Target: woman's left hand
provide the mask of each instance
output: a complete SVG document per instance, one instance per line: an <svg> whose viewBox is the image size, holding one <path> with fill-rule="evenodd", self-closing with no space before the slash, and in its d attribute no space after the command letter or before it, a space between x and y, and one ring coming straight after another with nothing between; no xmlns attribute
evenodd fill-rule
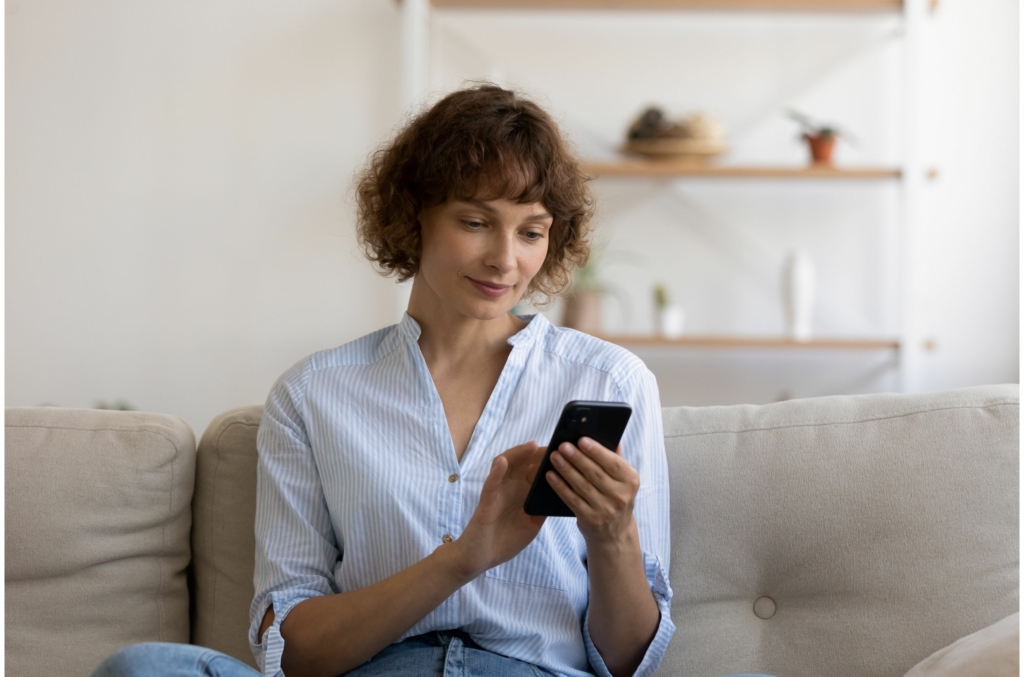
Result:
<svg viewBox="0 0 1024 677"><path fill-rule="evenodd" d="M545 475L550 485L576 515L578 527L589 546L617 543L630 538L635 532L633 513L634 500L640 487L639 475L622 456L621 445L613 452L590 438L582 437L578 447L568 442L562 444L551 455L551 460L558 473L550 471Z"/></svg>

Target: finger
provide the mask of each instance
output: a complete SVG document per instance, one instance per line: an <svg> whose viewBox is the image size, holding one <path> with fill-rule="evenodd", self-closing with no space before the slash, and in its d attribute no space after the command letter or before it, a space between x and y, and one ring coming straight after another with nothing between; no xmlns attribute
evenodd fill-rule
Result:
<svg viewBox="0 0 1024 677"><path fill-rule="evenodd" d="M531 484L535 481L536 475L540 467L540 463L531 463L527 468L524 477L526 483Z"/></svg>
<svg viewBox="0 0 1024 677"><path fill-rule="evenodd" d="M560 451L552 453L551 457L552 463L560 476L569 487L592 507L599 505L601 492L576 468L568 461L564 457Z"/></svg>
<svg viewBox="0 0 1024 677"><path fill-rule="evenodd" d="M589 437L580 437L578 448L586 455L596 463L612 478L618 481L627 481L631 467L619 452L621 445L617 448L617 452L613 452Z"/></svg>
<svg viewBox="0 0 1024 677"><path fill-rule="evenodd" d="M507 455L513 455L517 457L522 456L528 456L534 453L539 446L536 440L531 440L511 448L504 453Z"/></svg>
<svg viewBox="0 0 1024 677"><path fill-rule="evenodd" d="M492 460L492 471L494 467L493 463L500 458L504 461L506 470L504 472L506 476L511 477L517 474L516 470L521 464L523 458L528 458L535 448L537 443L534 441L530 441L516 446L506 450L497 456Z"/></svg>
<svg viewBox="0 0 1024 677"><path fill-rule="evenodd" d="M506 459L509 465L509 469L508 476L517 478L524 476L529 465L534 462L539 450L539 446L536 441L531 441L508 450L500 455Z"/></svg>
<svg viewBox="0 0 1024 677"><path fill-rule="evenodd" d="M586 519L592 514L592 510L588 503L584 500L554 471L548 471L545 476L549 484L556 493L577 517L582 517Z"/></svg>
<svg viewBox="0 0 1024 677"><path fill-rule="evenodd" d="M601 493L608 494L612 493L615 489L616 480L608 475L600 465L569 443L563 443L558 451L579 471L585 476L588 481L598 489Z"/></svg>
<svg viewBox="0 0 1024 677"><path fill-rule="evenodd" d="M499 455L492 461L492 465L487 477L482 488L482 494L488 494L496 491L504 478L508 465L507 459Z"/></svg>
<svg viewBox="0 0 1024 677"><path fill-rule="evenodd" d="M530 441L507 450L500 455L508 460L510 465L513 465L529 459L536 454L539 446L536 441Z"/></svg>

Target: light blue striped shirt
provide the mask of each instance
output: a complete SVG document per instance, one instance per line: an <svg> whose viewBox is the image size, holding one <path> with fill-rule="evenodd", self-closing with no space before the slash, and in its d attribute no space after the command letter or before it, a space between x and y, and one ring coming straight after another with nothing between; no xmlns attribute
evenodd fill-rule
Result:
<svg viewBox="0 0 1024 677"><path fill-rule="evenodd" d="M648 582L662 614L658 631L635 675L651 675L659 665L675 628L671 621L669 490L659 395L655 378L639 358L622 348L574 330L555 327L543 315L521 316L529 325L507 340L513 347L461 460L457 460L441 401L418 344L420 325L406 313L401 322L336 348L315 353L292 366L272 387L258 432L255 595L250 611L250 646L265 675L279 675L284 642L278 627L293 607L304 599L367 587L415 564L441 545L446 534L458 538L475 509L493 458L507 449L534 439L545 446L565 404L573 399L619 401L630 403L634 411L621 442L625 459L638 471L641 483L634 509ZM589 636L587 552L574 518L551 517L526 549L458 590L398 639L437 630L463 629L483 648L569 676L610 675ZM263 616L272 602L277 616L260 643L255 642Z"/></svg>

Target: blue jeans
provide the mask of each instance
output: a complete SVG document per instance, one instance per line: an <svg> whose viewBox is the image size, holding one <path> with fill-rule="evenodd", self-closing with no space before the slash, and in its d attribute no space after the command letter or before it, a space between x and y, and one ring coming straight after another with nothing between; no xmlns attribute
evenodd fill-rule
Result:
<svg viewBox="0 0 1024 677"><path fill-rule="evenodd" d="M464 633L456 630L424 634L390 645L362 665L347 673L345 677L376 677L385 675L391 677L552 677L552 673L531 664L483 650ZM212 649L186 644L147 642L128 646L107 658L94 672L92 677L147 677L151 675L166 677L261 677L261 673L238 660ZM771 677L751 674L731 677Z"/></svg>
<svg viewBox="0 0 1024 677"><path fill-rule="evenodd" d="M401 677L552 677L552 673L531 664L484 650L461 631L444 631L415 636L388 646L364 664L346 673L346 677L373 677L384 675ZM107 658L96 670L92 677L147 677L154 674L163 677L260 677L261 673L228 655L207 648L185 644L149 642L128 646Z"/></svg>

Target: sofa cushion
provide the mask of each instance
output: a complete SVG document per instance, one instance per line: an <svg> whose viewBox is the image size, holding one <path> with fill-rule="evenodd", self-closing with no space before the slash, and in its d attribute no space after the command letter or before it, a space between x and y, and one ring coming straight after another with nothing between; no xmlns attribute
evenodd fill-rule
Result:
<svg viewBox="0 0 1024 677"><path fill-rule="evenodd" d="M176 417L150 413L44 408L8 408L5 412L5 601L7 674L20 676L87 675L109 654L128 644L143 641L189 641L189 601L185 571L190 559L191 502L194 478L195 440L189 425Z"/></svg>
<svg viewBox="0 0 1024 677"><path fill-rule="evenodd" d="M879 394L794 400L768 405L664 409L663 414L671 482L673 620L678 628L662 666L664 674L698 675L761 672L797 677L890 677L901 674L935 651L1018 610L1018 499L1019 385L1003 385L925 394Z"/></svg>
<svg viewBox="0 0 1024 677"><path fill-rule="evenodd" d="M193 503L194 524L192 533L195 611L192 636L193 643L221 651L255 667L255 661L248 644L248 612L254 596L254 529L257 455L256 436L263 409L262 405L235 409L221 414L211 422L201 438L197 454L196 482Z"/></svg>
<svg viewBox="0 0 1024 677"><path fill-rule="evenodd" d="M936 652L914 667L904 677L1019 677L1019 613L1015 613Z"/></svg>

